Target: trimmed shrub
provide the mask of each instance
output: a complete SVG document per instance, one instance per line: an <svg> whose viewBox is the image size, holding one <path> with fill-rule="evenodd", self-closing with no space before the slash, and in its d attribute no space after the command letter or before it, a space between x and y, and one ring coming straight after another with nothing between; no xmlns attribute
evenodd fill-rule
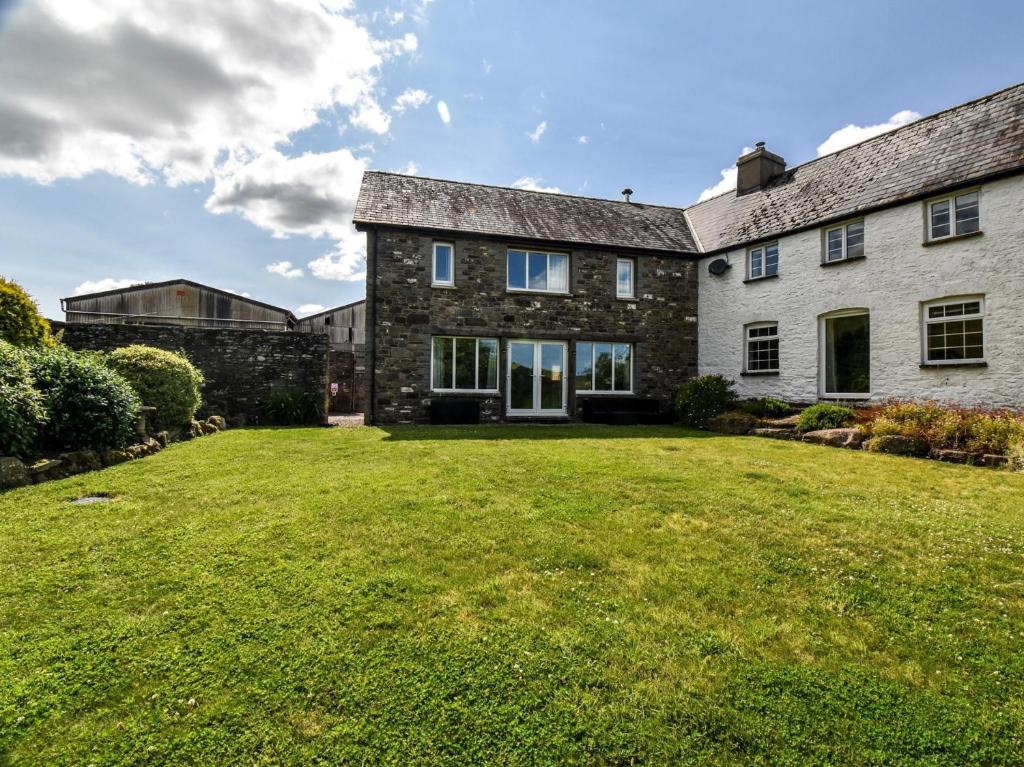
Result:
<svg viewBox="0 0 1024 767"><path fill-rule="evenodd" d="M128 381L139 396L143 405L155 407L156 411L147 417L147 422L157 431L167 430L176 431L186 427L194 417L201 403L200 388L204 380L201 372L182 354L144 345L131 345L116 349L107 356L107 364Z"/></svg>
<svg viewBox="0 0 1024 767"><path fill-rule="evenodd" d="M797 430L801 432L805 432L845 427L852 423L856 417L853 409L843 406L826 403L820 403L811 406L802 411L798 419Z"/></svg>
<svg viewBox="0 0 1024 767"><path fill-rule="evenodd" d="M1011 444L1008 450L1009 468L1014 471L1020 472L1024 472L1024 440Z"/></svg>
<svg viewBox="0 0 1024 767"><path fill-rule="evenodd" d="M786 402L776 397L768 396L739 402L740 409L760 418L775 417L782 417L787 415L792 411L792 407Z"/></svg>
<svg viewBox="0 0 1024 767"><path fill-rule="evenodd" d="M40 432L40 443L43 448L54 451L71 451L81 449L103 450L123 447L131 442L140 403L137 395L125 379L105 365L98 354L76 353L59 346L54 348L26 350L26 355L35 387L41 393L46 416Z"/></svg>
<svg viewBox="0 0 1024 767"><path fill-rule="evenodd" d="M53 344L49 323L40 314L36 304L21 286L0 276L0 339L17 346L49 346Z"/></svg>
<svg viewBox="0 0 1024 767"><path fill-rule="evenodd" d="M44 418L41 395L34 388L29 366L21 350L4 340L0 340L0 456L13 456L24 457L32 455L35 451L38 429Z"/></svg>
<svg viewBox="0 0 1024 767"><path fill-rule="evenodd" d="M682 385L678 391L675 404L678 415L684 424L705 429L709 420L732 408L738 398L733 388L734 382L719 375L707 375L694 378Z"/></svg>
<svg viewBox="0 0 1024 767"><path fill-rule="evenodd" d="M312 425L323 423L323 404L322 399L308 393L296 390L284 390L273 392L264 409L269 424L283 426Z"/></svg>

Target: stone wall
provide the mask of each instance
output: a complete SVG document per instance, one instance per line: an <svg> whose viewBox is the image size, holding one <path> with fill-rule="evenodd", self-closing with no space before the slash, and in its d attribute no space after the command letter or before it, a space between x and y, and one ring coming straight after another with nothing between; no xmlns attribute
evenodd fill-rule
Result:
<svg viewBox="0 0 1024 767"><path fill-rule="evenodd" d="M480 400L484 420L504 419L508 343L510 339L557 340L568 341L568 371L574 370L575 341L616 341L633 343L633 388L635 396L660 399L667 407L677 386L697 372L697 263L680 257L625 253L610 250L546 248L570 254L570 296L508 291L506 281L506 251L517 244L491 239L468 237L437 238L425 233L386 229L368 233L369 268L367 319L368 360L374 360L373 383L376 398L367 420L377 423L426 422L432 397L474 397ZM431 392L431 338L434 334L499 338L499 395L436 394ZM455 243L455 286L431 287L432 246L435 241ZM615 292L616 256L636 257L636 300L617 299ZM568 411L571 418L576 414L576 400L569 375Z"/></svg>
<svg viewBox="0 0 1024 767"><path fill-rule="evenodd" d="M717 373L735 380L742 397L770 395L808 403L819 397L819 316L842 309L868 309L870 320L870 368L872 399L898 398L939 400L965 405L1024 406L1024 361L1020 340L1024 333L1024 260L1019 256L1024 239L1024 176L986 183L981 189L981 234L924 245L924 202L913 202L865 216L865 258L822 268L822 230L816 229L779 238L779 278L744 283L746 251L740 248L727 253L733 268L720 278L707 273L708 258L701 262L699 321L701 374ZM984 295L986 367L922 367L922 302L964 295ZM779 322L780 373L771 377L743 376L743 325L763 321Z"/></svg>
<svg viewBox="0 0 1024 767"><path fill-rule="evenodd" d="M329 344L326 335L275 331L193 328L177 326L156 326L87 324L69 324L64 328L63 341L73 349L106 351L136 343L182 352L203 372L206 382L203 388L203 404L199 415L221 414L234 423L257 424L265 420L264 407L274 391L297 390L319 398L326 404Z"/></svg>

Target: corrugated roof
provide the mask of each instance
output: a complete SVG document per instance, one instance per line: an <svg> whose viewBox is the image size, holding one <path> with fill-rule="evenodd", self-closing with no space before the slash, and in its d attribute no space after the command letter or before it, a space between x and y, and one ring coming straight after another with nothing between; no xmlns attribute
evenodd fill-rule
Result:
<svg viewBox="0 0 1024 767"><path fill-rule="evenodd" d="M790 169L784 178L763 190L738 196L732 191L687 208L687 215L705 251L709 252L774 237L783 233L939 191L979 179L1024 168L1024 84L1020 84L939 113L829 155Z"/></svg>
<svg viewBox="0 0 1024 767"><path fill-rule="evenodd" d="M443 180L381 172L369 171L364 176L354 215L355 224L383 225L489 235L564 243L573 243L691 254L698 251L681 209Z"/></svg>

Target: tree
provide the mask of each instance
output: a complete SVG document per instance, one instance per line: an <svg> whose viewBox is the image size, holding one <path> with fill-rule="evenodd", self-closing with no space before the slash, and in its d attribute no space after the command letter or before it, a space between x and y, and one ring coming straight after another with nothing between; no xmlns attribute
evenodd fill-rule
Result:
<svg viewBox="0 0 1024 767"><path fill-rule="evenodd" d="M35 302L19 284L0 276L0 339L5 340L16 346L29 347L50 346L54 344L50 331L49 323L41 315Z"/></svg>

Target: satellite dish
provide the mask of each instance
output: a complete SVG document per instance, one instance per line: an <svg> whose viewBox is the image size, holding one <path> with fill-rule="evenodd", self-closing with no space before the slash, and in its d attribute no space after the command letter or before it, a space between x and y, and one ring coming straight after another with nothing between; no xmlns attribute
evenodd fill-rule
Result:
<svg viewBox="0 0 1024 767"><path fill-rule="evenodd" d="M711 262L708 267L709 273L715 276L722 276L727 270L731 268L731 264L726 259L720 258Z"/></svg>

